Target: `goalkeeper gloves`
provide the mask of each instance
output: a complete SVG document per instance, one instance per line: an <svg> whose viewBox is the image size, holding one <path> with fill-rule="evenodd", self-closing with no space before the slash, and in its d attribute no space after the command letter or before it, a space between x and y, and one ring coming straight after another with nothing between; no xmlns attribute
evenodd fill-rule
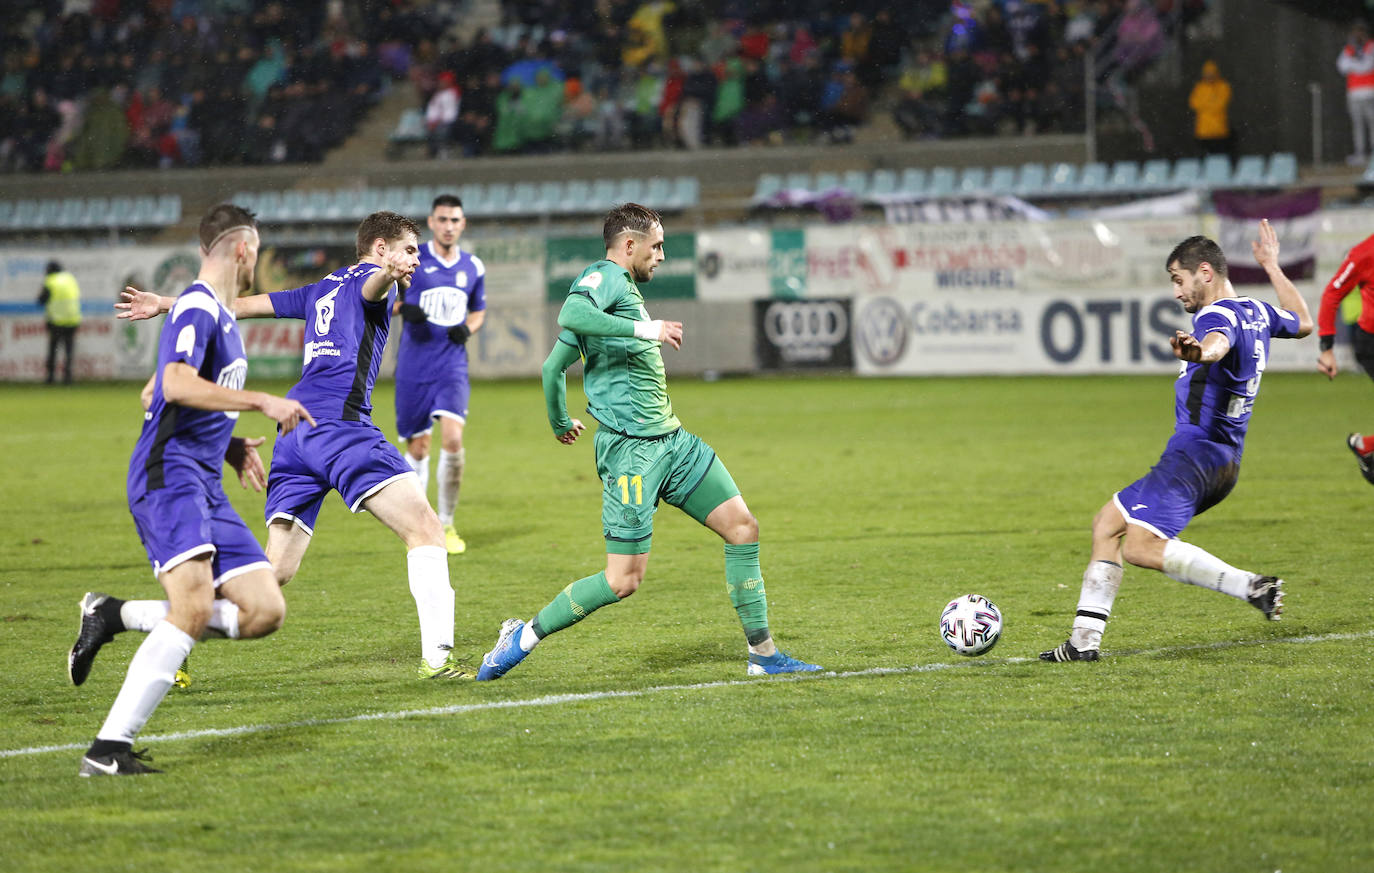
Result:
<svg viewBox="0 0 1374 873"><path fill-rule="evenodd" d="M427 316L424 309L419 305L411 303L402 303L399 310L401 316L404 322L415 324L423 323L427 321Z"/></svg>
<svg viewBox="0 0 1374 873"><path fill-rule="evenodd" d="M464 322L450 327L447 330L448 339L457 345L464 345L470 336L472 332Z"/></svg>

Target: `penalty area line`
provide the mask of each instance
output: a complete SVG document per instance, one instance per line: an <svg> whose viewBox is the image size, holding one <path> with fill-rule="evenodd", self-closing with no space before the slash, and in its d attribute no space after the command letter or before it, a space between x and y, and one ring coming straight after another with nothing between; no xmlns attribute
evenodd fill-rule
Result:
<svg viewBox="0 0 1374 873"><path fill-rule="evenodd" d="M613 690L547 695L534 698L483 702L417 709L367 713L329 718L307 719L279 723L203 729L147 736L139 740L154 743L204 738L241 736L268 732L366 722L455 715L494 710L539 707L622 698L635 698L670 692L696 691L740 687L758 687L783 681L809 681L891 675L910 675L960 669L996 667L1034 662L1035 658L1012 657L994 660L985 658L956 662L939 662L907 667L878 667L843 672L833 671L772 677L771 682L761 682L759 678L658 686L629 690ZM1374 629L1364 631L1250 640L1221 641L1210 643L1106 652L1112 657L1154 656L1270 645L1297 645L1374 639ZM86 743L0 749L0 759L86 749Z"/></svg>

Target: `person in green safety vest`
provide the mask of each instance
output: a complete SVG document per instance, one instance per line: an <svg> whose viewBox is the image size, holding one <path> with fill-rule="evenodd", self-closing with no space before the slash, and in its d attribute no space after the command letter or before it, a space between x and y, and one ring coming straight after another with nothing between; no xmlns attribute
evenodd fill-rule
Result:
<svg viewBox="0 0 1374 873"><path fill-rule="evenodd" d="M54 260L48 263L42 290L36 302L44 306L48 333L48 350L46 370L46 382L54 383L58 345L64 346L64 384L72 383L74 339L81 321L79 286L75 277Z"/></svg>

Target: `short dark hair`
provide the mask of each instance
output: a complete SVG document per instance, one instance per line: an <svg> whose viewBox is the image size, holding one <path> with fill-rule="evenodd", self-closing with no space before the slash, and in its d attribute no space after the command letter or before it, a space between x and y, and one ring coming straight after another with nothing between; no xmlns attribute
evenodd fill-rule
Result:
<svg viewBox="0 0 1374 873"><path fill-rule="evenodd" d="M1166 272L1176 261L1182 269L1191 273L1196 271L1201 263L1209 263L1216 274L1223 278L1227 278L1228 270L1225 256L1218 244L1206 236L1196 235L1184 240L1175 247L1166 260Z"/></svg>
<svg viewBox="0 0 1374 873"><path fill-rule="evenodd" d="M389 242L400 239L408 232L419 239L419 227L410 219L393 211L380 211L371 214L362 221L358 229L356 241L356 254L359 259L367 256L375 239L381 238Z"/></svg>
<svg viewBox="0 0 1374 873"><path fill-rule="evenodd" d="M200 223L198 232L201 246L207 253L226 231L236 227L249 227L256 230L258 225L255 213L245 208L226 201L214 206L205 214Z"/></svg>
<svg viewBox="0 0 1374 873"><path fill-rule="evenodd" d="M636 203L625 203L615 207L607 213L603 227L603 240L608 251L620 235L627 232L642 234L648 234L653 224L663 224L660 214L652 209Z"/></svg>
<svg viewBox="0 0 1374 873"><path fill-rule="evenodd" d="M46 266L46 273L51 274L61 272L63 268L59 262L55 260L50 260Z"/></svg>
<svg viewBox="0 0 1374 873"><path fill-rule="evenodd" d="M452 194L441 194L434 198L431 208L431 213L440 206L463 208L463 203L459 196Z"/></svg>

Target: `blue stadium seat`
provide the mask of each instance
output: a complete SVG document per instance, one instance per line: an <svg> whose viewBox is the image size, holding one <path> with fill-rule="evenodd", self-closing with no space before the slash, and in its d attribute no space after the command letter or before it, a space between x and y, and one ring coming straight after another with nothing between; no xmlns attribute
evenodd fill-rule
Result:
<svg viewBox="0 0 1374 873"><path fill-rule="evenodd" d="M698 178L694 176L679 176L675 180L670 201L672 209L683 210L697 207L700 203L700 183Z"/></svg>
<svg viewBox="0 0 1374 873"><path fill-rule="evenodd" d="M765 173L758 177L752 197L755 203L767 201L784 188L784 180L782 176L777 174Z"/></svg>
<svg viewBox="0 0 1374 873"><path fill-rule="evenodd" d="M421 142L426 139L426 133L423 112L417 108L408 108L402 114L396 126L390 134L390 141L394 143L402 143Z"/></svg>
<svg viewBox="0 0 1374 873"><path fill-rule="evenodd" d="M126 226L142 228L153 226L156 222L155 218L156 208L156 198L145 195L134 198L132 211L125 221Z"/></svg>
<svg viewBox="0 0 1374 873"><path fill-rule="evenodd" d="M13 218L15 209L15 205L13 201L0 201L0 230L11 230L10 223Z"/></svg>
<svg viewBox="0 0 1374 873"><path fill-rule="evenodd" d="M1231 186L1232 173L1231 162L1227 155L1214 154L1207 156L1203 162L1202 171L1202 184L1208 188L1224 188Z"/></svg>
<svg viewBox="0 0 1374 873"><path fill-rule="evenodd" d="M902 171L897 189L901 194L911 196L923 196L927 189L927 171L920 167L909 167Z"/></svg>
<svg viewBox="0 0 1374 873"><path fill-rule="evenodd" d="M869 177L867 172L859 170L845 171L841 181L841 186L850 194L856 197L864 197L869 191Z"/></svg>
<svg viewBox="0 0 1374 873"><path fill-rule="evenodd" d="M985 188L988 194L998 196L1004 196L1014 194L1016 186L1016 171L1014 167L1002 165L992 168Z"/></svg>
<svg viewBox="0 0 1374 873"><path fill-rule="evenodd" d="M1075 194L1078 190L1078 179L1079 171L1076 165L1064 162L1054 163L1050 169L1046 188L1046 192L1051 195L1060 196Z"/></svg>
<svg viewBox="0 0 1374 873"><path fill-rule="evenodd" d="M591 198L591 184L585 180L569 180L565 186L563 197L559 204L557 211L562 214L577 214L591 211L589 205Z"/></svg>
<svg viewBox="0 0 1374 873"><path fill-rule="evenodd" d="M787 174L784 184L784 188L789 191L803 191L808 192L812 190L812 181L809 173L801 172L796 172Z"/></svg>
<svg viewBox="0 0 1374 873"><path fill-rule="evenodd" d="M61 202L55 220L55 226L61 229L73 229L83 226L86 212L86 204L84 198L64 198Z"/></svg>
<svg viewBox="0 0 1374 873"><path fill-rule="evenodd" d="M1230 182L1231 187L1245 188L1262 187L1264 183L1265 162L1263 157L1258 155L1246 155L1241 157L1237 163Z"/></svg>
<svg viewBox="0 0 1374 873"><path fill-rule="evenodd" d="M869 195L890 195L896 193L898 185L897 174L891 169L878 169L873 172L868 191Z"/></svg>
<svg viewBox="0 0 1374 873"><path fill-rule="evenodd" d="M1290 153L1276 153L1271 155L1266 176L1266 183L1271 186L1287 186L1296 183L1298 174L1296 156Z"/></svg>
<svg viewBox="0 0 1374 873"><path fill-rule="evenodd" d="M1031 197L1040 196L1045 193L1047 171L1044 164L1029 162L1022 165L1019 172L1015 193L1020 197Z"/></svg>
<svg viewBox="0 0 1374 873"><path fill-rule="evenodd" d="M411 217L427 216L431 213L433 201L440 193L450 193L447 188L442 189L427 185L414 185L409 187L407 194L407 207L402 213Z"/></svg>
<svg viewBox="0 0 1374 873"><path fill-rule="evenodd" d="M505 205L503 212L508 215L530 215L539 212L537 203L538 189L534 184L529 182L520 182L513 186L511 196Z"/></svg>
<svg viewBox="0 0 1374 873"><path fill-rule="evenodd" d="M821 172L816 174L813 184L812 190L818 194L822 194L837 189L841 187L840 178L838 174L833 172Z"/></svg>
<svg viewBox="0 0 1374 873"><path fill-rule="evenodd" d="M305 200L301 213L301 221L306 222L312 222L328 220L334 204L334 192L329 190L318 190L309 192L305 196Z"/></svg>
<svg viewBox="0 0 1374 873"><path fill-rule="evenodd" d="M1101 162L1092 162L1083 165L1076 187L1076 192L1081 195L1090 196L1101 194L1107 190L1109 169L1106 164Z"/></svg>
<svg viewBox="0 0 1374 873"><path fill-rule="evenodd" d="M540 184L536 204L536 211L542 214L549 214L555 212L563 197L563 183L559 181L547 181Z"/></svg>
<svg viewBox="0 0 1374 873"><path fill-rule="evenodd" d="M958 180L957 173L950 167L937 167L930 170L925 196L930 197L942 197L949 196L955 193Z"/></svg>
<svg viewBox="0 0 1374 873"><path fill-rule="evenodd" d="M987 187L987 170L982 167L965 167L959 175L955 190L960 194L976 194L983 193Z"/></svg>
<svg viewBox="0 0 1374 873"><path fill-rule="evenodd" d="M17 201L11 221L11 228L15 230L27 230L36 228L39 206L39 202L31 199Z"/></svg>
<svg viewBox="0 0 1374 873"><path fill-rule="evenodd" d="M264 191L256 194L254 198L259 221L266 223L273 224L280 222L281 206L282 197L279 191ZM118 197L112 204L112 212L115 216L119 216Z"/></svg>
<svg viewBox="0 0 1374 873"><path fill-rule="evenodd" d="M642 203L644 196L644 184L642 179L635 177L631 177L620 180L617 186L616 203Z"/></svg>
<svg viewBox="0 0 1374 873"><path fill-rule="evenodd" d="M234 194L227 202L234 204L255 213L259 211L257 204L257 195L252 192L241 191Z"/></svg>
<svg viewBox="0 0 1374 873"><path fill-rule="evenodd" d="M486 186L484 202L477 204L476 213L480 216L496 216L509 214L509 208L513 193L511 186L507 183L497 182Z"/></svg>
<svg viewBox="0 0 1374 873"><path fill-rule="evenodd" d="M1138 185L1141 190L1155 191L1168 187L1171 170L1170 162L1166 159L1151 159L1143 165Z"/></svg>
<svg viewBox="0 0 1374 873"><path fill-rule="evenodd" d="M325 216L327 220L336 222L355 221L363 217L360 213L366 189L352 188L354 189L339 189L334 192Z"/></svg>
<svg viewBox="0 0 1374 873"><path fill-rule="evenodd" d="M644 204L657 210L671 199L673 183L670 179L660 176L654 176L647 181Z"/></svg>
<svg viewBox="0 0 1374 873"><path fill-rule="evenodd" d="M362 190L355 218L360 221L369 215L383 209L384 197L384 189L369 187Z"/></svg>
<svg viewBox="0 0 1374 873"><path fill-rule="evenodd" d="M57 220L62 201L53 199L45 199L40 201L34 220L34 228L39 229L56 229L57 225Z"/></svg>
<svg viewBox="0 0 1374 873"><path fill-rule="evenodd" d="M304 192L296 190L289 190L282 193L281 207L279 219L283 224L300 223L308 220L309 211L307 196Z"/></svg>
<svg viewBox="0 0 1374 873"><path fill-rule="evenodd" d="M1139 189L1140 183L1141 168L1137 162L1130 160L1125 160L1114 163L1106 188L1108 192L1116 194L1133 192Z"/></svg>
<svg viewBox="0 0 1374 873"><path fill-rule="evenodd" d="M389 186L382 189L382 200L379 209L404 213L406 209L409 195L407 189L401 186Z"/></svg>
<svg viewBox="0 0 1374 873"><path fill-rule="evenodd" d="M85 226L89 228L105 228L113 221L110 199L101 197L87 199L85 217L84 215ZM178 219L179 221L180 203L178 197Z"/></svg>
<svg viewBox="0 0 1374 873"><path fill-rule="evenodd" d="M590 194L582 211L599 213L607 211L615 204L615 200L618 190L618 184L614 179L599 178L592 182Z"/></svg>
<svg viewBox="0 0 1374 873"><path fill-rule="evenodd" d="M1202 162L1196 158L1181 158L1174 163L1171 173L1168 187L1176 189L1190 189L1200 187L1202 182Z"/></svg>

